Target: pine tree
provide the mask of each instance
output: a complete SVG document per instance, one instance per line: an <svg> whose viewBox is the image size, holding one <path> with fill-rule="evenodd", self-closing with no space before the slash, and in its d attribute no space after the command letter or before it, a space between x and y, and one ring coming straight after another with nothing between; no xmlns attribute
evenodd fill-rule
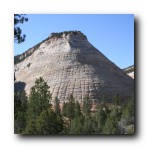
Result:
<svg viewBox="0 0 148 148"><path fill-rule="evenodd" d="M54 101L54 108L56 115L60 115L60 111L61 112L58 98L56 97Z"/></svg>
<svg viewBox="0 0 148 148"><path fill-rule="evenodd" d="M68 115L67 113L68 117L68 118L73 119L75 115L75 100L73 96L71 95L70 94L68 105Z"/></svg>
<svg viewBox="0 0 148 148"><path fill-rule="evenodd" d="M18 24L23 24L23 23L28 21L28 17L27 19L24 14L14 14L14 42L19 44L20 43L24 42L25 40L26 35L22 35L22 29L21 31L20 27L18 27Z"/></svg>
<svg viewBox="0 0 148 148"><path fill-rule="evenodd" d="M14 133L19 134L20 134L25 130L26 126L26 119L27 103L27 97L25 91L21 91L23 92L15 92L14 95Z"/></svg>
<svg viewBox="0 0 148 148"><path fill-rule="evenodd" d="M133 134L134 132L134 99L132 98L130 98L126 105L122 108L122 113L120 123L120 133L123 134ZM133 127L132 128L132 129L129 128Z"/></svg>
<svg viewBox="0 0 148 148"><path fill-rule="evenodd" d="M63 118L61 112L59 101L57 97L55 99L54 107L54 111L56 115L56 121L57 119L56 123L57 121L56 125L58 128L58 130L56 131L61 132L63 129L63 125L64 123Z"/></svg>
<svg viewBox="0 0 148 148"><path fill-rule="evenodd" d="M30 95L29 96L29 100L27 114L27 125L26 132L30 134L37 134L36 123L35 125L36 121L36 120L44 110L46 110L51 107L50 101L51 99L51 95L48 89L49 89L48 85L47 84L44 80L44 79L40 77L39 79L36 79L35 84L31 89Z"/></svg>
<svg viewBox="0 0 148 148"><path fill-rule="evenodd" d="M69 130L69 134L83 134L84 122L84 118L81 114L81 116L76 116L74 117L76 118L72 119L71 124L71 126Z"/></svg>
<svg viewBox="0 0 148 148"><path fill-rule="evenodd" d="M132 98L130 98L128 102L123 108L123 116L127 118L129 117L130 118L134 116L134 99Z"/></svg>
<svg viewBox="0 0 148 148"><path fill-rule="evenodd" d="M122 104L121 99L119 95L120 94L116 94L113 98L113 102L115 106L121 105Z"/></svg>
<svg viewBox="0 0 148 148"><path fill-rule="evenodd" d="M45 110L51 105L50 103L51 99L51 95L48 89L49 89L48 85L47 84L43 79L43 78L40 77L39 79L36 79L35 84L31 89L30 95L29 98L29 104L28 106L29 108L32 112L34 114L37 116L41 114L40 113L44 110Z"/></svg>
<svg viewBox="0 0 148 148"><path fill-rule="evenodd" d="M81 112L81 108L79 102L77 101L76 100L74 112L74 116L71 122L70 130L69 134L82 134L83 133L84 119L84 118Z"/></svg>
<svg viewBox="0 0 148 148"><path fill-rule="evenodd" d="M96 118L94 119L96 122L96 130L95 128L96 133L102 133L104 125L106 121L107 115L103 109L104 108L101 108L97 110L94 116Z"/></svg>
<svg viewBox="0 0 148 148"><path fill-rule="evenodd" d="M75 117L79 117L78 116L80 117L82 115L81 110L81 109L80 105L78 101L76 101L75 106Z"/></svg>
<svg viewBox="0 0 148 148"><path fill-rule="evenodd" d="M119 113L117 108L116 108L114 109L113 109L107 117L104 128L103 129L103 134L119 134L120 132L118 127L118 123L120 120L120 114L121 116L120 111Z"/></svg>
<svg viewBox="0 0 148 148"><path fill-rule="evenodd" d="M62 108L62 115L65 116L66 116L66 109L67 111L66 107L66 105L67 107L66 102L64 102Z"/></svg>
<svg viewBox="0 0 148 148"><path fill-rule="evenodd" d="M83 112L85 116L90 116L91 112L92 105L91 101L89 97L85 97L87 98L84 98L83 107Z"/></svg>
<svg viewBox="0 0 148 148"><path fill-rule="evenodd" d="M81 133L86 134L93 134L94 132L93 126L94 122L92 117L90 116L86 116L84 117L84 121L83 132Z"/></svg>
<svg viewBox="0 0 148 148"><path fill-rule="evenodd" d="M63 125L61 121L59 121L59 119L57 115L50 109L46 110L43 110L40 115L37 119L36 121L36 125L37 133L40 134L59 134L63 129Z"/></svg>

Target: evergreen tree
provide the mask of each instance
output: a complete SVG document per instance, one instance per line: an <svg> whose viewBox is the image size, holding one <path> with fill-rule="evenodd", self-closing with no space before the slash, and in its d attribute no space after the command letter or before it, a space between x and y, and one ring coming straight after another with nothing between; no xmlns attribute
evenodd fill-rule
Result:
<svg viewBox="0 0 148 148"><path fill-rule="evenodd" d="M81 109L80 105L78 101L76 101L75 106L74 113L74 117L72 119L71 123L70 130L69 134L82 134L83 132L84 118L82 115L81 110Z"/></svg>
<svg viewBox="0 0 148 148"><path fill-rule="evenodd" d="M25 91L21 91L23 92L15 92L14 95L14 133L19 134L20 134L25 130L26 126L26 118L27 102L27 97Z"/></svg>
<svg viewBox="0 0 148 148"><path fill-rule="evenodd" d="M46 82L45 82L43 78L40 77L39 79L36 79L35 84L31 89L30 95L29 97L29 101L28 108L30 112L31 110L32 114L35 114L35 116L39 116L42 111L47 109L51 104L50 103L51 99L51 95L48 89L49 89L49 87Z"/></svg>
<svg viewBox="0 0 148 148"><path fill-rule="evenodd" d="M108 116L106 121L105 124L105 125L103 129L103 134L119 134L120 132L118 127L118 123L120 120L121 114L118 110L117 108L116 108L112 110Z"/></svg>
<svg viewBox="0 0 148 148"><path fill-rule="evenodd" d="M83 132L81 133L86 134L94 134L95 132L93 126L94 128L93 124L94 126L94 122L92 117L90 116L86 116L84 117L84 121Z"/></svg>
<svg viewBox="0 0 148 148"><path fill-rule="evenodd" d="M96 118L94 119L96 122L96 130L95 128L96 133L102 133L104 126L104 125L106 121L107 115L105 111L104 112L103 108L101 108L97 110L94 116Z"/></svg>
<svg viewBox="0 0 148 148"><path fill-rule="evenodd" d="M69 134L70 127L69 126L69 119L67 119L68 115L68 113L69 109L68 111L69 107L68 108L69 103L68 102L64 102L62 108L62 115L64 120L63 123L63 129L61 133L62 134Z"/></svg>
<svg viewBox="0 0 148 148"><path fill-rule="evenodd" d="M75 117L79 117L78 116L80 117L82 115L81 110L81 109L80 105L78 101L76 101L75 106Z"/></svg>
<svg viewBox="0 0 148 148"><path fill-rule="evenodd" d="M56 115L60 115L60 111L61 112L58 98L56 97L54 101L54 108Z"/></svg>
<svg viewBox="0 0 148 148"><path fill-rule="evenodd" d="M71 126L71 121L75 116L75 101L72 95L70 95L69 100L69 102L65 103L64 109L66 117L69 118L69 126Z"/></svg>
<svg viewBox="0 0 148 148"><path fill-rule="evenodd" d="M62 122L59 121L57 117L56 113L55 113L50 109L46 110L43 110L40 115L37 119L36 121L36 125L37 133L40 134L58 134L63 130L63 126Z"/></svg>
<svg viewBox="0 0 148 148"><path fill-rule="evenodd" d="M68 106L68 114L67 114L70 119L73 119L75 115L75 100L73 96L71 94L70 96Z"/></svg>
<svg viewBox="0 0 148 148"><path fill-rule="evenodd" d="M83 134L84 122L84 118L81 114L81 116L76 116L74 117L76 118L72 119L71 124L70 131L69 129L69 134Z"/></svg>
<svg viewBox="0 0 148 148"><path fill-rule="evenodd" d="M117 125L116 120L113 119L115 118L111 118L110 116L108 117L103 130L103 134L118 134L119 133Z"/></svg>
<svg viewBox="0 0 148 148"><path fill-rule="evenodd" d="M71 118L69 117L74 116L75 112L74 114L74 109L71 109L72 104L71 104L68 102L64 102L63 104L62 111L62 115L68 118ZM72 111L73 111L73 112L72 113Z"/></svg>
<svg viewBox="0 0 148 148"><path fill-rule="evenodd" d="M123 107L122 112L121 119L119 123L120 131L121 134L133 134L134 132L134 99L132 98L130 98L127 104Z"/></svg>
<svg viewBox="0 0 148 148"><path fill-rule="evenodd" d="M123 107L123 111L122 116L126 118L130 118L134 116L134 99L132 98L130 98L127 104Z"/></svg>
<svg viewBox="0 0 148 148"><path fill-rule="evenodd" d="M83 107L83 112L85 116L90 116L91 112L92 105L91 101L89 97L85 97L87 98L84 98Z"/></svg>
<svg viewBox="0 0 148 148"><path fill-rule="evenodd" d="M36 79L35 84L31 89L30 95L29 96L29 100L27 114L27 125L26 132L30 134L37 134L36 123L35 125L36 121L36 120L44 110L46 110L51 107L50 103L51 97L51 95L48 89L49 89L48 85L47 84L43 79L43 78L40 77L39 79Z"/></svg>
<svg viewBox="0 0 148 148"><path fill-rule="evenodd" d="M28 17L27 19L24 14L14 14L14 42L19 44L20 43L24 42L25 40L26 35L22 35L22 29L21 31L20 27L18 27L18 24L23 24L23 23L28 21Z"/></svg>
<svg viewBox="0 0 148 148"><path fill-rule="evenodd" d="M120 94L116 94L113 98L113 102L115 106L121 105L122 104L121 99L119 95Z"/></svg>
<svg viewBox="0 0 148 148"><path fill-rule="evenodd" d="M61 112L59 101L57 97L55 99L54 107L54 111L56 115L56 121L57 119L56 123L57 121L56 125L58 128L59 129L58 132L60 131L61 132L62 131L64 122L63 119Z"/></svg>
<svg viewBox="0 0 148 148"><path fill-rule="evenodd" d="M67 106L66 102L64 102L62 108L62 115L65 116L67 115Z"/></svg>

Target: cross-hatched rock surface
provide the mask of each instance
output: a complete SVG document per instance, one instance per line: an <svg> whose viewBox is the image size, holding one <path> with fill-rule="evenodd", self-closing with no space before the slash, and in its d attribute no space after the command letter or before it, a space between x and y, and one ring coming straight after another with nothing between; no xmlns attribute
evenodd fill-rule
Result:
<svg viewBox="0 0 148 148"><path fill-rule="evenodd" d="M78 31L76 32L65 32L53 34L37 46L30 49L21 55L17 56L20 61L19 63L15 64L15 83L22 82L26 84L24 88L28 95L31 88L34 84L36 78L43 77L50 87L50 91L52 94L52 98L58 97L62 101L67 101L67 98L72 94L78 101L83 101L84 97L88 96L92 99L99 99L99 97L103 95L108 96L112 96L118 93L122 96L134 96L134 83L133 79L128 76L118 67L113 63L91 44L89 42L84 34ZM22 62L21 58L23 58Z"/></svg>

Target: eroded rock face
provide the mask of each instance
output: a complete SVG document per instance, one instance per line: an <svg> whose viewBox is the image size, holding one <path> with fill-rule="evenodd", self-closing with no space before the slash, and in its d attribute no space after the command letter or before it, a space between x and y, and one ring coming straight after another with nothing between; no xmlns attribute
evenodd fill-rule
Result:
<svg viewBox="0 0 148 148"><path fill-rule="evenodd" d="M80 32L68 32L64 33L60 33L60 36L53 35L53 34L42 43L40 45L31 55L26 58L21 62L15 65L15 74L16 82L22 82L26 83L25 87L25 91L29 94L31 88L34 84L35 80L39 77L43 77L50 87L50 91L52 94L53 100L56 96L62 101L67 101L67 98L72 94L77 100L82 101L84 97L88 96L92 99L98 99L102 95L110 96L111 95L119 94L123 96L129 96L134 95L134 81L124 73L124 72L108 59L99 51L92 45L90 44L85 35Z"/></svg>
<svg viewBox="0 0 148 148"><path fill-rule="evenodd" d="M134 79L134 65L133 65L131 66L130 66L126 68L123 69L126 74L130 76L130 77Z"/></svg>

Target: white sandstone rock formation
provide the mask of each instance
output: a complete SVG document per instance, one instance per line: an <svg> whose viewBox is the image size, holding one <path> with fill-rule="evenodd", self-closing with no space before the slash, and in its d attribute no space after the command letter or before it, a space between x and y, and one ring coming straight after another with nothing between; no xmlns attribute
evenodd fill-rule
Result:
<svg viewBox="0 0 148 148"><path fill-rule="evenodd" d="M67 98L72 94L77 100L82 101L84 97L88 96L92 99L98 99L103 95L108 96L112 96L118 93L122 96L129 96L134 95L134 83L133 79L128 76L119 68L106 57L91 44L90 44L85 35L78 31L74 32L72 31L70 32L54 33L40 44L37 46L32 48L16 58L20 60L20 62L14 65L15 72L15 84L22 82L26 84L24 88L28 95L31 88L34 84L35 80L39 77L43 77L50 87L50 91L53 98L58 97L62 101L67 101ZM21 61L21 59L25 59Z"/></svg>
<svg viewBox="0 0 148 148"><path fill-rule="evenodd" d="M129 67L123 69L126 74L130 76L130 77L134 79L134 64L133 66L129 66Z"/></svg>

